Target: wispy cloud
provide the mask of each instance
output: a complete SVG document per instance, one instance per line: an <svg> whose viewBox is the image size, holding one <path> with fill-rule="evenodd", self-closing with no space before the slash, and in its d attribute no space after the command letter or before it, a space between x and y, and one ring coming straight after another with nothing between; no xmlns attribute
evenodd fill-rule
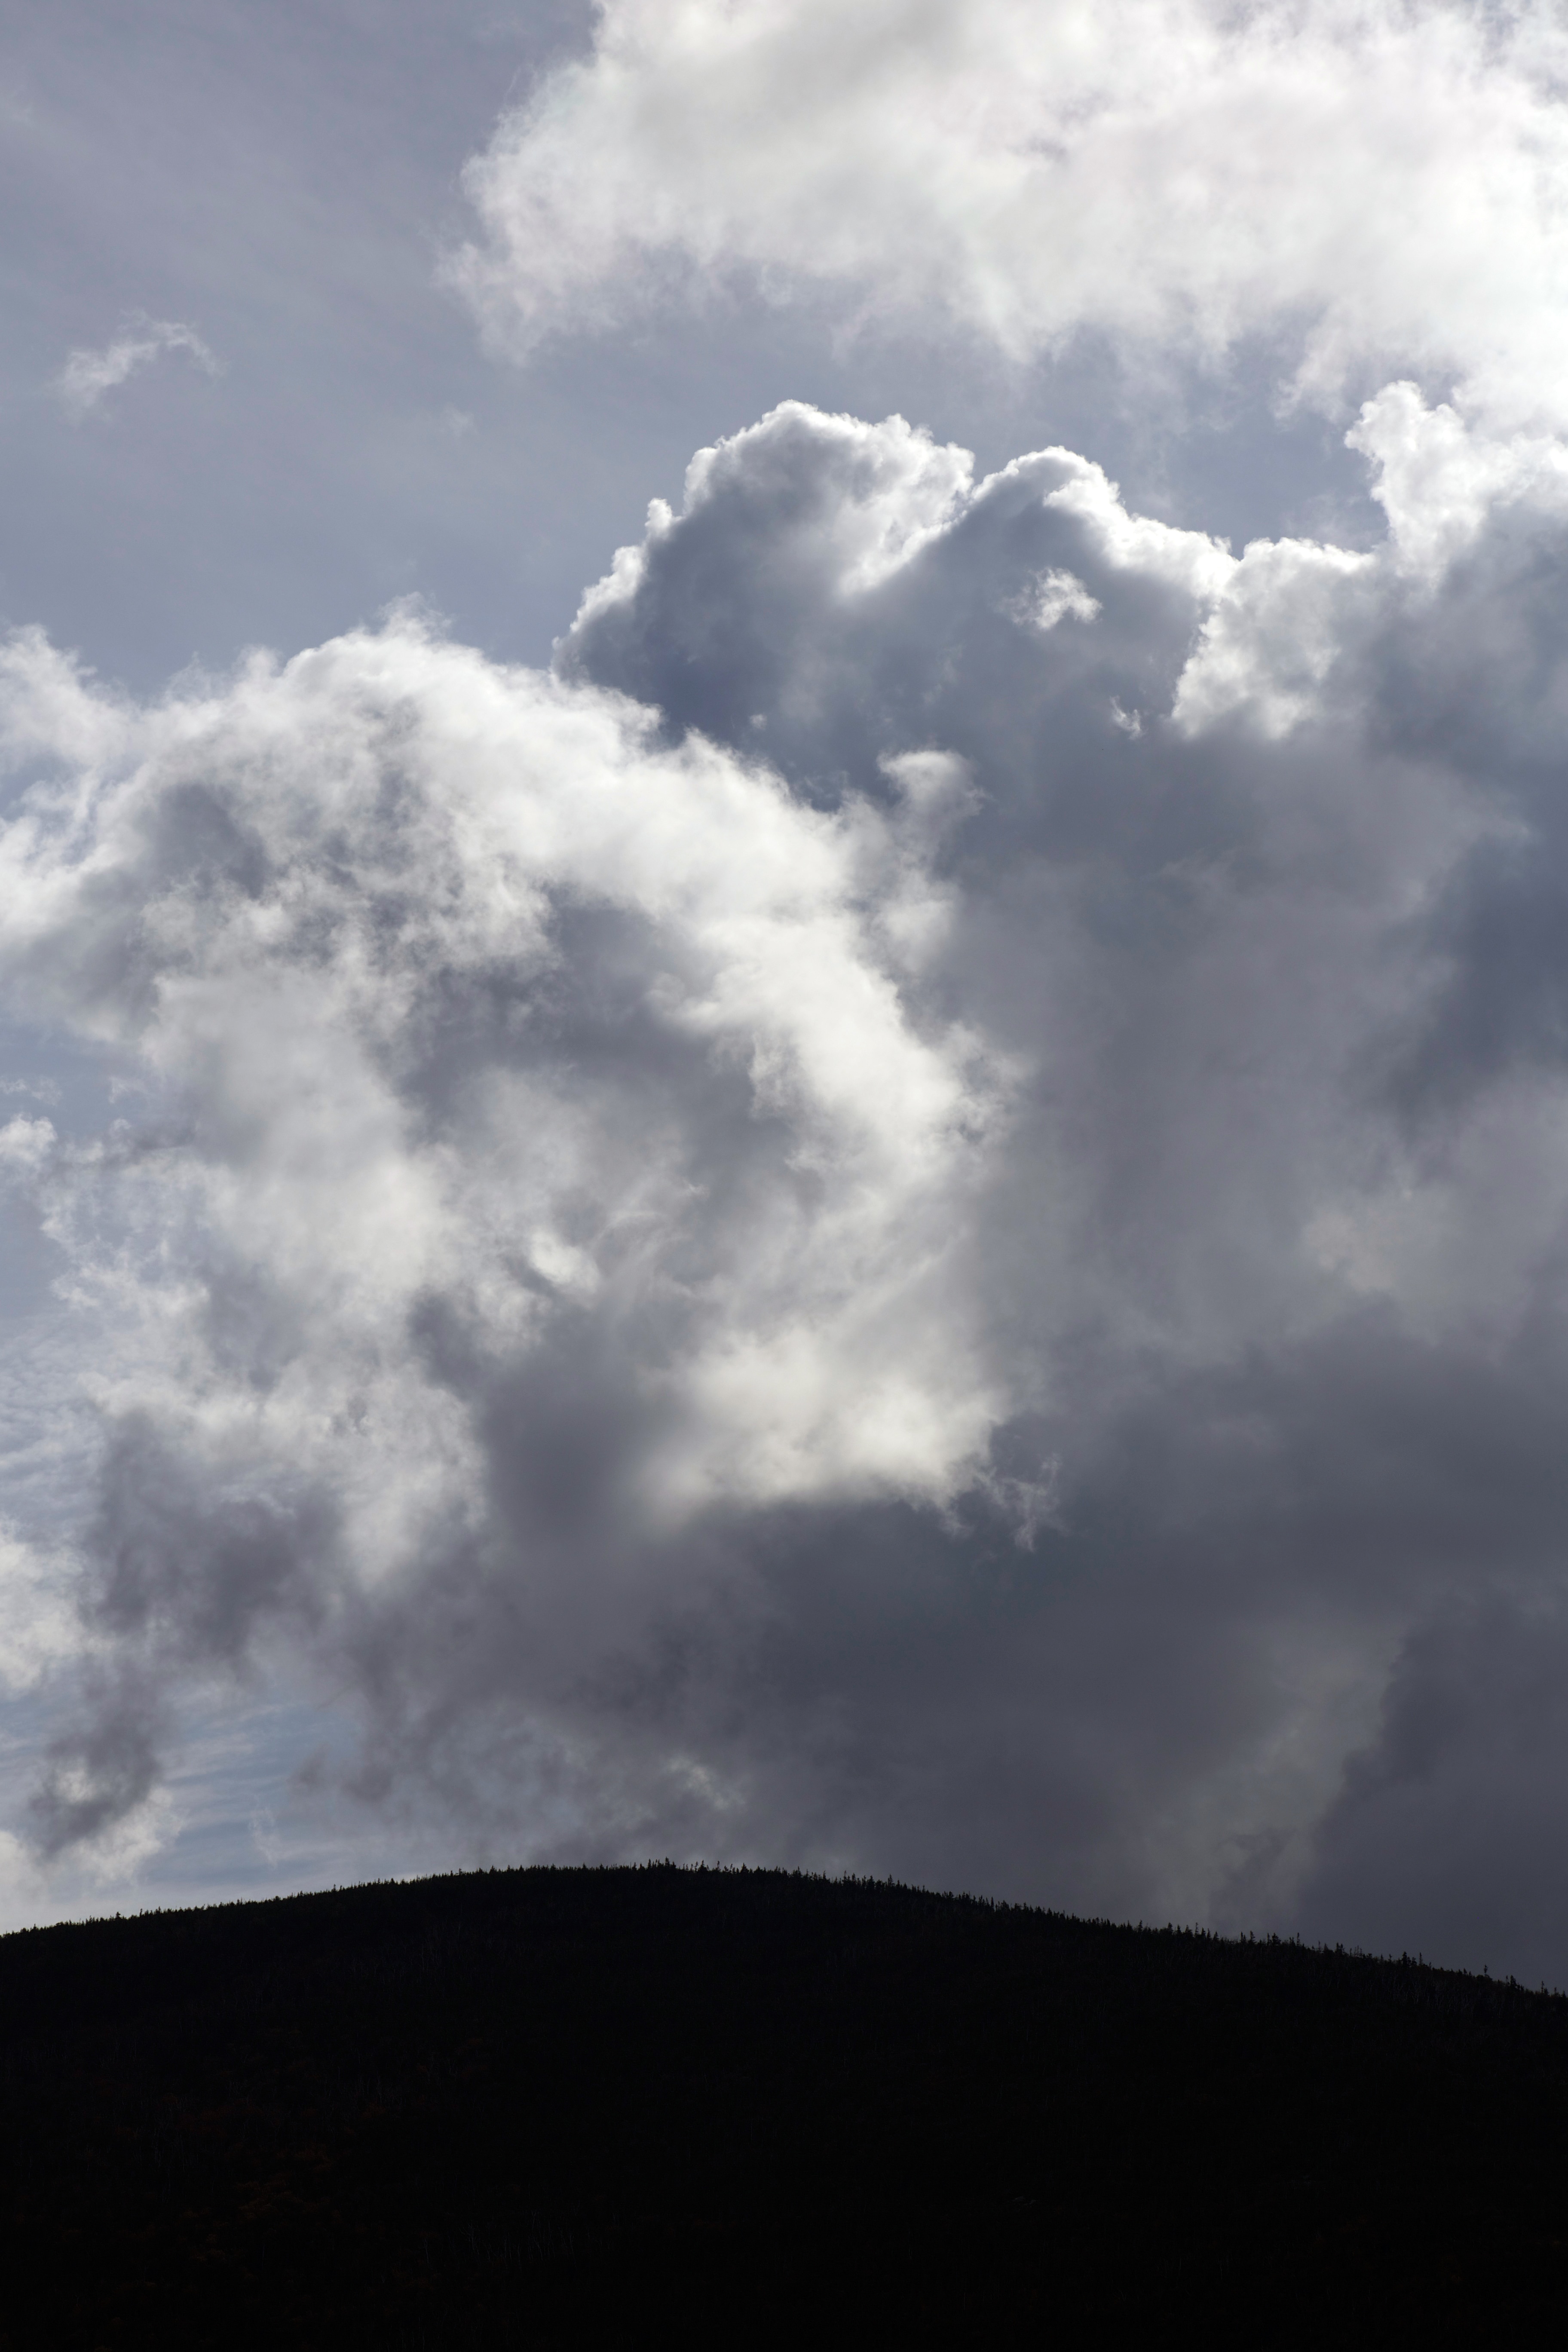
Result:
<svg viewBox="0 0 1568 2352"><path fill-rule="evenodd" d="M101 349L79 348L72 350L54 385L68 411L79 420L97 409L107 395L166 352L184 352L211 377L221 373L221 363L201 336L186 323L135 317L121 334Z"/></svg>

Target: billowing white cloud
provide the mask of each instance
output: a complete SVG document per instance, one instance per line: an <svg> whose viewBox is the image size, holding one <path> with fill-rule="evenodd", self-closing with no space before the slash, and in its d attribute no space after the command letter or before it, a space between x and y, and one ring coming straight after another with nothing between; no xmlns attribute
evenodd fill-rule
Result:
<svg viewBox="0 0 1568 2352"><path fill-rule="evenodd" d="M884 0L847 10L830 0L604 0L592 54L561 65L504 123L468 174L485 235L456 257L452 270L499 341L523 350L555 329L616 321L679 295L743 280L776 301L826 289L853 320L974 334L1022 360L1087 327L1153 354L1216 359L1244 338L1277 340L1286 382L1313 399L1371 389L1381 374L1420 370L1509 429L1542 417L1562 423L1568 371L1568 115L1562 104L1568 33L1550 0L1483 7L1460 0L1271 0L1242 10L1215 0Z"/></svg>
<svg viewBox="0 0 1568 2352"><path fill-rule="evenodd" d="M200 335L186 323L142 318L133 319L121 335L100 349L74 348L56 381L56 388L66 407L79 421L99 407L107 395L166 352L184 352L210 376L220 373L219 362Z"/></svg>
<svg viewBox="0 0 1568 2352"><path fill-rule="evenodd" d="M700 743L660 749L653 714L601 693L498 669L408 618L146 712L109 707L38 637L14 640L5 664L30 730L95 746L93 769L33 793L5 834L10 983L33 1008L139 1052L194 1129L151 1170L130 1141L59 1153L60 1224L112 1165L121 1188L170 1186L236 1283L264 1279L277 1363L258 1392L248 1362L237 1400L217 1381L202 1409L216 1433L230 1412L301 1465L318 1441L339 1447L349 1395L383 1566L473 1473L456 1434L411 1447L410 1428L444 1412L406 1338L422 1302L461 1312L468 1347L528 1355L558 1322L616 1325L649 1435L635 1493L655 1516L712 1498L904 1488L942 1496L981 1440L990 1405L949 1262L1005 1087L972 1034L910 1009L931 896L919 815L800 809L763 769ZM37 1167L54 1139L46 1120L16 1118L2 1131L11 1159Z"/></svg>
<svg viewBox="0 0 1568 2352"><path fill-rule="evenodd" d="M1541 1625L1556 1626L1568 1345L1558 1274L1568 1220L1568 842L1555 782L1563 691L1550 625L1568 551L1554 443L1480 426L1396 383L1352 428L1390 519L1370 551L1291 539L1243 551L1131 512L1099 467L1052 448L988 476L897 418L876 425L790 404L693 461L681 513L664 506L584 601L551 677L497 665L403 612L382 627L138 705L102 689L36 632L11 638L0 671L16 797L0 835L0 975L8 1009L118 1055L138 1115L86 1141L19 1107L0 1149L58 1245L98 1437L90 1504L69 1530L87 1696L35 1798L37 1842L108 1848L150 1817L180 1690L292 1663L358 1706L362 1792L419 1785L536 1852L676 1848L858 1863L1119 1908L1319 1919L1381 1837L1421 1691L1483 1592L1500 1706ZM1466 1752L1505 1737L1482 1694Z"/></svg>
<svg viewBox="0 0 1568 2352"><path fill-rule="evenodd" d="M803 809L755 759L658 743L657 716L614 695L497 667L403 619L145 711L103 698L35 633L13 640L4 664L15 756L51 755L64 775L26 793L3 835L8 1003L137 1056L165 1107L160 1118L74 1146L29 1116L0 1129L6 1169L32 1181L94 1335L94 1382L108 1443L106 1624L203 1665L239 1664L269 1620L308 1625L468 1559L483 1577L520 1568L495 1481L519 1479L518 1508L589 1517L612 1549L671 1535L700 1510L898 1494L941 1503L971 1476L997 1410L963 1272L974 1194L1006 1108L1007 1074L963 1024L921 999L921 972L943 897L929 870L942 788L916 768L894 808ZM47 1823L88 1831L151 1789L147 1686L111 1689L125 1736L63 1766ZM526 1423L489 1459L507 1411Z"/></svg>

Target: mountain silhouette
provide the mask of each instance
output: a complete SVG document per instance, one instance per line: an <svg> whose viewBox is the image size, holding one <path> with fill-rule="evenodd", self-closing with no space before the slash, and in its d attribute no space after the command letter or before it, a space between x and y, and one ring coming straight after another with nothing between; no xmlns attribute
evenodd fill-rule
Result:
<svg viewBox="0 0 1568 2352"><path fill-rule="evenodd" d="M496 2347L1155 2343L1178 2331L1223 2346L1548 2341L1568 2287L1568 1998L1410 1960L1089 1921L879 1882L661 1865L505 1870L29 1930L0 1938L4 2347Z"/></svg>

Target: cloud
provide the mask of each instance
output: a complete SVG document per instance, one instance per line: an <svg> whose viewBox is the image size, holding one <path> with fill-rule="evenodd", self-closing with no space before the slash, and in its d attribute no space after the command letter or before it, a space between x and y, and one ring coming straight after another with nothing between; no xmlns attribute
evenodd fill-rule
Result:
<svg viewBox="0 0 1568 2352"><path fill-rule="evenodd" d="M1053 447L988 475L896 417L875 425L790 404L694 459L684 493L587 594L547 677L452 644L412 608L280 664L265 656L143 706L104 691L36 631L8 641L0 684L18 796L0 835L0 973L11 1012L112 1049L148 1088L139 1117L84 1141L15 1118L5 1153L61 1252L97 1437L89 1507L72 1522L82 1693L34 1795L40 1850L136 1838L164 1776L181 1697L304 1674L358 1717L355 1759L300 1769L375 1803L432 1808L516 1852L716 1852L873 1867L1129 1913L1271 1920L1366 1918L1385 1837L1401 1839L1413 1913L1432 1918L1452 1781L1404 1764L1425 1684L1493 1627L1463 1730L1499 1808L1537 1751L1510 1736L1516 1638L1559 1610L1568 1113L1561 965L1558 607L1568 542L1552 450L1391 386L1352 427L1390 521L1368 551L1288 539L1243 551L1131 512L1099 467ZM1510 1848L1520 1918L1549 1856Z"/></svg>
<svg viewBox="0 0 1568 2352"><path fill-rule="evenodd" d="M1177 352L1212 362L1249 337L1275 341L1295 392L1329 402L1404 370L1461 383L1466 403L1511 427L1540 415L1562 421L1568 132L1559 98L1566 53L1561 16L1544 4L1479 9L1458 0L1321 0L1237 9L1215 1L888 0L848 12L826 0L777 0L737 10L718 0L606 0L591 55L560 65L503 123L467 175L484 233L453 259L452 273L499 343L523 352L556 330L608 324L739 282L780 303L825 293L851 322L973 337L1024 361L1089 328L1163 362Z"/></svg>
<svg viewBox="0 0 1568 2352"><path fill-rule="evenodd" d="M1404 1648L1385 1692L1375 1735L1356 1756L1319 1832L1319 1860L1300 1916L1309 1934L1331 1930L1373 1949L1399 1945L1406 1924L1415 1920L1433 1947L1476 1969L1498 1966L1493 1954L1506 1952L1509 1969L1531 1981L1560 1979L1567 1927L1559 1876L1544 1864L1563 1838L1563 1689L1568 1678L1560 1590L1523 1593L1497 1590L1468 1595L1423 1626Z"/></svg>
<svg viewBox="0 0 1568 2352"><path fill-rule="evenodd" d="M99 407L107 395L166 352L184 352L210 376L221 373L220 364L203 339L188 324L142 318L132 320L125 332L100 350L79 348L72 350L54 386L71 415L79 421Z"/></svg>
<svg viewBox="0 0 1568 2352"><path fill-rule="evenodd" d="M538 1559L547 1586L679 1531L697 1514L823 1496L950 1496L984 1444L990 1405L984 1368L963 1339L963 1204L1005 1106L1005 1073L940 1008L914 1008L929 890L919 817L800 809L767 772L700 743L661 749L654 715L611 696L496 667L404 619L149 712L104 704L37 635L15 641L7 663L21 748L91 746L94 769L30 793L5 836L16 918L5 937L13 1003L142 1055L169 1109L164 1120L69 1148L39 1118L4 1131L73 1265L77 1298L121 1336L120 1376L99 1375L105 1426L97 1628L179 1670L241 1669L269 1628L348 1627L382 1593ZM51 1843L134 1801L150 1787L142 1700L122 1677L45 1811Z"/></svg>

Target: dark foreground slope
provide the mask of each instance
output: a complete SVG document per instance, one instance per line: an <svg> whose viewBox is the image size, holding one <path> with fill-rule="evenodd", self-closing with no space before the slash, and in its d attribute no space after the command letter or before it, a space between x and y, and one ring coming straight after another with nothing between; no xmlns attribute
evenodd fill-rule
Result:
<svg viewBox="0 0 1568 2352"><path fill-rule="evenodd" d="M1096 1925L870 1883L655 1869L498 1872L0 1937L0 2341L9 2346L416 2347L1163 2340L1177 2328L1221 2345L1555 2342L1568 2295L1568 2000L1402 1962Z"/></svg>

